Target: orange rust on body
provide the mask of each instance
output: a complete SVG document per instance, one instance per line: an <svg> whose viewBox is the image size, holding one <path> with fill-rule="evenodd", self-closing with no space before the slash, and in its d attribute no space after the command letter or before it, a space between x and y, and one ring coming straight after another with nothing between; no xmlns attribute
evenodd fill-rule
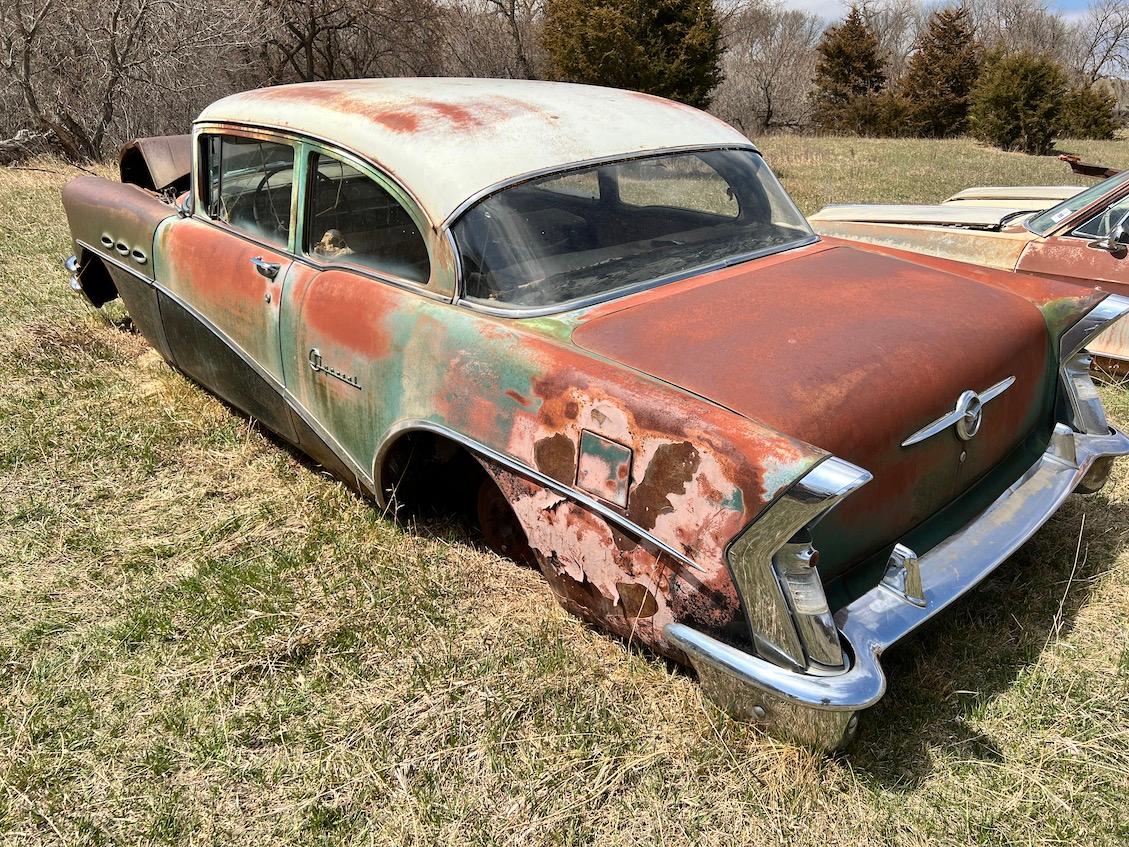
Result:
<svg viewBox="0 0 1129 847"><path fill-rule="evenodd" d="M487 460L482 462L513 506L540 567L555 596L567 611L626 638L634 638L669 656L684 661L684 657L663 640L663 626L676 619L720 635L740 626L740 607L735 588L724 568L707 580L672 565L663 554L655 554L607 523L602 517Z"/></svg>
<svg viewBox="0 0 1129 847"><path fill-rule="evenodd" d="M386 314L381 307L381 302L370 295L366 287L357 285L355 276L346 272L330 270L317 276L318 296L310 300L303 309L303 316L314 329L338 345L368 359L382 359L390 353L391 340L384 325Z"/></svg>

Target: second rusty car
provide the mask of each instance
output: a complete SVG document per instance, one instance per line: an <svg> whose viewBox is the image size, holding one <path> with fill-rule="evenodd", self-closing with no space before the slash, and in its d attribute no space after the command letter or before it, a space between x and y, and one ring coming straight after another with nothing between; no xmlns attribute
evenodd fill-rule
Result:
<svg viewBox="0 0 1129 847"><path fill-rule="evenodd" d="M1129 172L1112 172L1105 180L1088 188L1040 186L981 187L965 190L937 205L830 205L808 218L816 231L824 235L860 241L1012 271L1061 279L1129 297ZM1090 348L1103 362L1122 372L1129 368L1129 325L1122 324L1103 334ZM1100 166L1081 165L1098 173L1109 172Z"/></svg>
<svg viewBox="0 0 1129 847"><path fill-rule="evenodd" d="M137 185L80 177L63 191L75 248L72 285L98 306L120 295L136 325L168 362L386 506L457 499L470 504L491 547L538 563L555 595L572 612L697 669L706 693L733 714L803 742L834 747L852 736L860 712L884 694L881 653L971 589L1045 522L1072 491L1100 488L1114 456L1129 453L1129 439L1109 426L1085 366L1087 340L1129 309L1129 300L1034 276L1023 277L816 236L750 141L726 124L692 108L630 92L553 83L439 79L326 82L266 89L225 98L204 110L192 130L187 193L175 199L175 140L132 147L125 162ZM145 154L160 160L145 176Z"/></svg>

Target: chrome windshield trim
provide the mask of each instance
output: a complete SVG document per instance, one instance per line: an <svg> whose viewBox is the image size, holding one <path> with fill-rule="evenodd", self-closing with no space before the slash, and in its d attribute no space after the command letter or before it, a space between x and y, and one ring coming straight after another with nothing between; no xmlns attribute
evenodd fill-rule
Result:
<svg viewBox="0 0 1129 847"><path fill-rule="evenodd" d="M587 297L543 307L521 308L492 307L478 301L469 299L462 295L463 277L457 251L456 258L458 282L458 294L455 303L470 310L493 316L516 319L542 317L575 311L704 274L718 271L761 258L809 246L821 242L820 236L813 235L780 245L737 255L718 261L614 289Z"/></svg>

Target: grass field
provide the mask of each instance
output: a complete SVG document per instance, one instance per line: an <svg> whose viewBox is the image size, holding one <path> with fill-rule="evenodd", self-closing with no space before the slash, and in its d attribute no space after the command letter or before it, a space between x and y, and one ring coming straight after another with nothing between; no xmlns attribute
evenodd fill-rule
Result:
<svg viewBox="0 0 1129 847"><path fill-rule="evenodd" d="M68 295L60 260L70 249L57 191L75 171L42 161L44 171L0 171L0 654L0 842L7 844L688 844L718 845L1125 844L1129 766L1129 465L1122 464L1104 494L1071 502L983 587L887 659L890 693L865 719L851 754L831 760L768 739L704 703L694 678L581 624L556 607L538 574L498 560L453 526L400 527L169 369L142 339ZM988 151L970 143L768 138L762 148L806 212L832 201L929 201L971 184L1073 182L1062 163ZM1062 145L1097 160L1129 167L1129 143ZM1113 388L1103 390L1115 421L1129 425L1129 398Z"/></svg>

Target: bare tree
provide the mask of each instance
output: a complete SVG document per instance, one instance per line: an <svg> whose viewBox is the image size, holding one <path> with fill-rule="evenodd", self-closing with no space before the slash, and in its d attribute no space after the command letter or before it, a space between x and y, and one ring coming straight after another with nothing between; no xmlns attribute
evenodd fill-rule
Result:
<svg viewBox="0 0 1129 847"><path fill-rule="evenodd" d="M1048 55L1065 64L1072 50L1073 32L1065 20L1051 11L1044 0L967 0L975 22L979 41L987 47L1001 49L1009 53L1020 51Z"/></svg>
<svg viewBox="0 0 1129 847"><path fill-rule="evenodd" d="M207 59L246 43L247 19L234 2L225 12L223 28L198 26L201 13L211 19L222 0L8 0L0 6L0 67L23 109L21 118L27 128L43 133L66 156L77 161L99 158L110 141L119 142L138 128L151 128L162 123L158 113L199 108L200 97L212 99L225 80Z"/></svg>
<svg viewBox="0 0 1129 847"><path fill-rule="evenodd" d="M726 51L723 60L725 79L714 94L713 111L748 132L757 131L764 132L779 128L798 128L807 124L810 118L810 100L808 92L815 65L815 48L824 26L818 17L795 10L784 10L763 0L749 0L740 6L732 8L723 20Z"/></svg>
<svg viewBox="0 0 1129 847"><path fill-rule="evenodd" d="M546 63L538 40L544 12L543 0L453 0L445 8L445 72L471 76L484 76L508 78L539 78Z"/></svg>
<svg viewBox="0 0 1129 847"><path fill-rule="evenodd" d="M1092 84L1103 78L1129 76L1129 4L1124 0L1096 0L1089 8L1085 16L1075 27L1075 44L1073 55L1072 68L1085 83Z"/></svg>
<svg viewBox="0 0 1129 847"><path fill-rule="evenodd" d="M891 80L900 80L919 33L928 16L924 6L919 0L859 0L851 5L857 6L864 20L877 36L882 54L886 60L887 73Z"/></svg>
<svg viewBox="0 0 1129 847"><path fill-rule="evenodd" d="M438 73L442 65L441 10L433 0L380 0L373 2L358 0L261 0L262 30L267 33L261 57L266 82L288 82L395 75L424 75Z"/></svg>

